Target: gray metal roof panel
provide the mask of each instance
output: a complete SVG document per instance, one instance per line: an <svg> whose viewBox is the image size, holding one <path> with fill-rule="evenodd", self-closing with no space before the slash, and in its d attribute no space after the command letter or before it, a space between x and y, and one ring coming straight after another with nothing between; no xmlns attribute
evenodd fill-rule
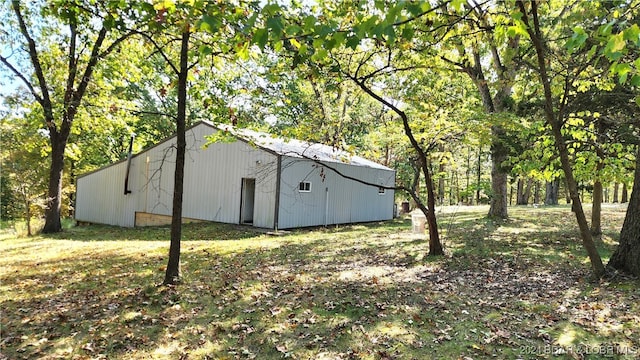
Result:
<svg viewBox="0 0 640 360"><path fill-rule="evenodd" d="M305 142L300 140L279 138L271 134L245 129L236 128L229 125L216 125L208 123L221 130L227 131L235 136L259 147L276 153L280 155L298 158L305 158L320 161L348 164L353 165L393 171L392 169L372 161L337 148L322 144Z"/></svg>

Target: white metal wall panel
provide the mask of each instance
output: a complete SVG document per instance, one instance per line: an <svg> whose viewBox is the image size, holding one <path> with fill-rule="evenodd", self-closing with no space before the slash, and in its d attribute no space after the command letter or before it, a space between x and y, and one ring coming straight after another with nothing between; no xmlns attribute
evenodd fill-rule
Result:
<svg viewBox="0 0 640 360"><path fill-rule="evenodd" d="M193 128L194 134L185 164L184 216L194 218L229 223L239 223L242 189L242 178L255 178L255 195L253 225L259 227L273 227L274 221L277 162L276 156L242 141L215 143L203 150L202 148L206 142L205 136L212 133L212 129L206 126Z"/></svg>
<svg viewBox="0 0 640 360"><path fill-rule="evenodd" d="M238 224L240 218L241 188L242 178L256 178L254 215L254 226L272 228L274 223L277 156L238 140L230 143L214 143L204 150L205 136L217 131L208 124L200 124L188 130L186 135L187 145L183 200L183 217ZM175 136L166 141L133 157L130 178L131 194L124 196L124 180L127 162L118 163L79 178L77 187L76 220L124 226L134 226L135 211L171 216L175 165Z"/></svg>
<svg viewBox="0 0 640 360"><path fill-rule="evenodd" d="M334 168L343 174L368 182L386 186L395 186L395 174L394 170L388 170L334 163L323 166L309 160L284 157L282 163L282 168L280 195L279 228L288 228L332 224L386 220L393 218L394 190L386 190L384 195L379 195L377 187L369 186L341 176L328 167ZM299 191L298 186L301 181L310 181L313 189L308 193Z"/></svg>
<svg viewBox="0 0 640 360"><path fill-rule="evenodd" d="M217 131L211 124L201 123L187 131L187 152L186 156L183 203L183 217L230 223L239 223L242 191L242 178L256 178L253 226L273 228L275 217L277 169L277 156L260 148L254 147L242 141L215 143L204 149L205 136ZM396 173L392 170L336 163L332 163L322 166L311 160L282 156L282 172L280 178L278 228L287 228L392 219L394 196L393 190L386 190L384 195L378 195L378 187L365 185L338 175L326 166L334 168L346 175L381 185L394 186ZM124 196L124 180L126 172L126 160L79 178L77 182L76 220L125 226L134 226L135 211L171 216L175 162L175 136L133 157L129 177L131 194ZM311 181L312 187L311 192L300 192L298 188L300 181Z"/></svg>
<svg viewBox="0 0 640 360"><path fill-rule="evenodd" d="M130 227L134 225L134 214L138 204L138 198L133 194L124 195L124 183L127 163L125 161L103 169L78 179L76 184L77 188L77 192L75 210L76 220ZM133 158L130 175L130 189L136 181L136 173L135 169L140 165Z"/></svg>

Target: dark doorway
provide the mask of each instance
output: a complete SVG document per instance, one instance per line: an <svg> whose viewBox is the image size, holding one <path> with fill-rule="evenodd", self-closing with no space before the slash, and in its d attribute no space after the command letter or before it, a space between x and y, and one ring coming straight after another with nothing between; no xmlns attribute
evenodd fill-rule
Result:
<svg viewBox="0 0 640 360"><path fill-rule="evenodd" d="M255 178L243 178L242 181L241 202L240 217L240 224L253 224L253 218L255 198Z"/></svg>

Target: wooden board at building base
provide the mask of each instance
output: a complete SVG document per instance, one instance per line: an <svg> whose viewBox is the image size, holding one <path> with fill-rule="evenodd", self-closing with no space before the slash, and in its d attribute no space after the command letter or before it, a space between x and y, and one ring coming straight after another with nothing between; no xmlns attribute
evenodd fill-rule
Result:
<svg viewBox="0 0 640 360"><path fill-rule="evenodd" d="M141 212L135 212L135 227L158 226L162 226L171 224L172 217L168 215L163 215ZM182 223L204 222L207 220L202 220L182 217Z"/></svg>

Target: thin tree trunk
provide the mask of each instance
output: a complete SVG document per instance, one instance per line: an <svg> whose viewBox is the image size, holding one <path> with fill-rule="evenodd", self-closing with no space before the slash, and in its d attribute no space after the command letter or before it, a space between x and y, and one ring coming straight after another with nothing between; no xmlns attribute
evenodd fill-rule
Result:
<svg viewBox="0 0 640 360"><path fill-rule="evenodd" d="M619 201L619 183L615 182L614 185L613 199L613 203L618 203Z"/></svg>
<svg viewBox="0 0 640 360"><path fill-rule="evenodd" d="M596 172L596 179L593 186L592 204L591 225L590 231L593 236L598 238L602 235L601 222L601 213L603 197L603 187L602 183L599 178L599 173L603 170L604 166L604 162L600 161L597 165Z"/></svg>
<svg viewBox="0 0 640 360"><path fill-rule="evenodd" d="M415 138L409 123L409 119L406 113L376 93L365 84L364 80L361 80L349 74L345 74L360 87L363 91L376 100L388 107L398 115L402 121L404 132L417 154L424 174L427 191L427 206L426 208L414 190L411 194L418 206L425 215L429 228L429 244L430 250L428 255L433 256L443 255L444 253L440 240L435 212L435 196L433 186L433 179L429 170L429 166L427 154L432 148L423 149L419 142Z"/></svg>
<svg viewBox="0 0 640 360"><path fill-rule="evenodd" d="M178 76L178 98L176 122L177 133L176 138L176 159L174 179L173 203L171 229L171 236L169 258L163 283L164 285L174 284L180 280L181 274L180 264L182 216L182 211L184 180L184 172L186 145L186 139L185 135L186 127L186 112L188 65L188 56L190 32L188 26L182 34L180 58L180 68Z"/></svg>
<svg viewBox="0 0 640 360"><path fill-rule="evenodd" d="M32 236L31 225L31 217L32 217L30 208L31 204L31 201L30 201L25 188L24 195L25 215L26 220L27 236L30 237Z"/></svg>
<svg viewBox="0 0 640 360"><path fill-rule="evenodd" d="M477 172L476 193L476 205L480 205L480 199L481 179L481 170L482 150L482 145L480 145L479 148L478 153Z"/></svg>
<svg viewBox="0 0 640 360"><path fill-rule="evenodd" d="M634 182L630 201L627 210L620 236L619 245L609 261L608 265L614 268L636 276L640 276L640 144L636 154L636 166L634 174Z"/></svg>
<svg viewBox="0 0 640 360"><path fill-rule="evenodd" d="M601 213L603 197L603 191L602 184L599 180L594 182L594 185L592 203L591 229L591 234L596 237L600 237L602 233L601 224Z"/></svg>
<svg viewBox="0 0 640 360"><path fill-rule="evenodd" d="M534 200L533 198L534 204L540 205L540 183L539 181L535 181L534 190Z"/></svg>
<svg viewBox="0 0 640 360"><path fill-rule="evenodd" d="M467 145L467 158L466 179L466 188L465 186L466 192L465 190L466 196L465 201L467 205L470 205L472 200L471 194L469 192L470 183L471 169L471 165L470 161L471 157L471 147Z"/></svg>
<svg viewBox="0 0 640 360"><path fill-rule="evenodd" d="M525 198L525 186L524 181L522 178L518 178L517 184L516 201L516 205L527 205L527 202Z"/></svg>
<svg viewBox="0 0 640 360"><path fill-rule="evenodd" d="M627 185L625 181L624 183L623 181L622 186L621 203L627 203L628 201L628 194Z"/></svg>
<svg viewBox="0 0 640 360"><path fill-rule="evenodd" d="M440 205L444 205L445 191L445 180L444 176L445 168L444 162L440 161L438 169L439 172L438 177L439 175L438 182L438 204ZM444 150L443 148L442 151Z"/></svg>
<svg viewBox="0 0 640 360"><path fill-rule="evenodd" d="M425 180L427 192L427 206L428 210L425 214L428 223L429 239L429 255L444 255L443 248L439 239L439 234L436 216L435 215L436 198L433 185L432 177L430 173L428 165L423 164L422 169L425 176Z"/></svg>

